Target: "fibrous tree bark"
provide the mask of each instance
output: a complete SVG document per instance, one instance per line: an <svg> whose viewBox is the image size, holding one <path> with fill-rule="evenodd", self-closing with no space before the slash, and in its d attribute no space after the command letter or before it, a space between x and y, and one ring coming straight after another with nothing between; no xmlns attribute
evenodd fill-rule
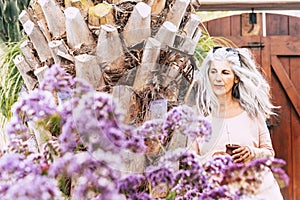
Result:
<svg viewBox="0 0 300 200"><path fill-rule="evenodd" d="M194 12L191 2L187 0L123 1L113 0L104 2L93 0L32 0L30 7L22 12L19 18L29 39L21 47L24 57L19 56L16 62L24 79L28 70L34 71L35 76L25 82L26 86L32 89L43 80L44 71L53 64L58 64L69 74L89 81L97 91L111 93L125 113L124 122L137 126L150 119L161 118L170 108L184 103L193 79L193 73L196 66L193 54L198 41L201 35L201 30L200 26L201 20ZM142 163L138 170L142 172L147 165L161 155L162 149L152 141L148 141L147 155L135 158L133 162ZM170 139L168 144L164 144L166 148L173 148L185 146L185 139L179 136ZM127 167L134 167L134 165L127 163Z"/></svg>

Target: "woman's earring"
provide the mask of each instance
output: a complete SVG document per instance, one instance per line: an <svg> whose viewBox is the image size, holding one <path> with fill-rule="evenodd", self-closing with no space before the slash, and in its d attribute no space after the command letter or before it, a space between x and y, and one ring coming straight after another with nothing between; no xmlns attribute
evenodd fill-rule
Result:
<svg viewBox="0 0 300 200"><path fill-rule="evenodd" d="M233 85L232 94L232 96L238 99L240 98L240 92L239 94L238 84L237 83Z"/></svg>

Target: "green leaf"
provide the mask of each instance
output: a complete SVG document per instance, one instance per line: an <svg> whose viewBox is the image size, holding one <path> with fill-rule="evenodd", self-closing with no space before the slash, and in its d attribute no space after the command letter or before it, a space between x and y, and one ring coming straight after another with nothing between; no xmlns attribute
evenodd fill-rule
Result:
<svg viewBox="0 0 300 200"><path fill-rule="evenodd" d="M174 200L176 196L176 192L174 191L172 192L170 192L166 198L166 200Z"/></svg>
<svg viewBox="0 0 300 200"><path fill-rule="evenodd" d="M11 108L12 106L17 100L23 84L23 80L18 70L13 61L14 58L19 54L21 54L21 51L19 47L22 41L21 41L17 43L8 43L6 48L5 48L3 53L0 56L0 60L2 60L2 63L0 65L0 72L1 76L0 81L0 111L2 115L8 119L12 116Z"/></svg>

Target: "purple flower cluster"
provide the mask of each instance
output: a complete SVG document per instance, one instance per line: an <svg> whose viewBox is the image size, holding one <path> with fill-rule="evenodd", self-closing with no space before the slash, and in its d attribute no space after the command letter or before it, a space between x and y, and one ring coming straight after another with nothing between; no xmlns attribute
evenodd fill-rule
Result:
<svg viewBox="0 0 300 200"><path fill-rule="evenodd" d="M8 188L3 196L1 196L1 199L6 200L12 200L10 199L19 200L50 200L48 199L62 200L64 199L58 187L56 180L46 176L37 176L33 174L30 174L23 178L24 179L19 179L15 182Z"/></svg>
<svg viewBox="0 0 300 200"><path fill-rule="evenodd" d="M133 194L137 194L143 191L142 188L143 184L147 183L146 182L146 177L140 174L129 174L128 176L123 179L119 180L118 184L118 188L119 192L125 194L128 198L128 196Z"/></svg>
<svg viewBox="0 0 300 200"><path fill-rule="evenodd" d="M29 136L27 128L23 122L36 122L40 120L44 119L52 115L56 112L56 106L55 100L53 96L50 92L46 91L35 90L28 94L23 94L22 98L14 104L12 108L13 116L8 125L7 132L9 136L21 138L28 139Z"/></svg>
<svg viewBox="0 0 300 200"><path fill-rule="evenodd" d="M59 65L53 64L50 69L45 72L44 79L40 85L39 88L42 90L53 92L71 93L72 89L71 89L75 84L75 83L72 77L65 72Z"/></svg>
<svg viewBox="0 0 300 200"><path fill-rule="evenodd" d="M231 157L225 156L216 157L204 164L198 163L197 156L185 149L176 149L168 152L159 160L156 166L147 166L145 173L126 175L117 167L127 165L124 160L128 150L135 153L145 152L145 141L151 140L162 146L175 134L183 134L188 137L209 139L211 131L210 123L204 119L198 117L189 106L179 106L172 109L168 112L165 119L147 121L141 127L135 127L124 124L122 115L112 96L105 93L97 92L85 81L74 79L66 74L59 66L55 65L47 71L44 81L38 89L22 96L14 107L13 116L7 129L10 136L10 147L0 158L0 199L63 199L62 195L72 199L98 199L139 200L156 199L154 190L158 188L163 190L166 199L219 199L223 198L237 199L252 192L260 181L259 173L263 172L267 169L271 169L275 176L283 181L283 185L288 184L288 178L281 168L285 163L281 160L262 159L254 160L246 164L238 164L233 162ZM54 116L59 120L59 132L44 145L45 148L35 152L30 150L24 141L28 139L30 135L27 123L42 123ZM72 189L68 192L64 190L65 178L72 181ZM68 97L57 101L57 93L59 98L64 94Z"/></svg>
<svg viewBox="0 0 300 200"><path fill-rule="evenodd" d="M191 107L184 105L180 106L179 106L172 109L167 113L165 123L164 121L163 127L164 135L168 135L176 133L181 133L193 138L202 138L206 141L208 140L211 134L211 126L209 122L205 119L200 117L193 111Z"/></svg>
<svg viewBox="0 0 300 200"><path fill-rule="evenodd" d="M60 109L58 111L60 115L61 125L61 131L59 137L60 144L62 153L69 152L73 152L77 146L78 146L80 141L80 137L76 129L75 123L72 114L73 107L77 104L77 99L73 98L68 101L64 102L58 109Z"/></svg>
<svg viewBox="0 0 300 200"><path fill-rule="evenodd" d="M0 159L0 171L1 169L0 179L1 183L15 181L28 175L29 174L40 174L41 172L39 165L34 162L33 161L33 160L29 158L27 159L25 155L14 153L8 153L3 155Z"/></svg>
<svg viewBox="0 0 300 200"><path fill-rule="evenodd" d="M202 165L196 160L196 156L193 153L189 152L183 152L178 158L180 168L176 174L175 179L175 184L172 190L176 192L177 195L183 194L187 195L189 191L195 191L189 194L192 195L196 192L199 192L198 193L204 188L207 186L207 179L205 176L204 170Z"/></svg>
<svg viewBox="0 0 300 200"><path fill-rule="evenodd" d="M134 132L134 128L123 123L123 117L120 112L113 98L109 95L105 93L97 92L90 92L82 96L77 105L73 110L73 116L74 124L83 141L88 144L88 149L92 152L96 151L98 147L107 151L118 152L124 148L132 149L134 151L144 151L145 149L143 138L137 136Z"/></svg>
<svg viewBox="0 0 300 200"><path fill-rule="evenodd" d="M61 157L56 159L50 167L48 172L50 177L54 178L58 178L61 176L71 177L73 182L75 183L74 185L72 198L77 199L86 199L89 195L92 197L96 197L100 193L103 195L108 193L115 194L115 188L117 188L116 181L119 176L119 172L113 170L107 166L107 163L94 159L89 153L85 152L75 154L67 153Z"/></svg>
<svg viewBox="0 0 300 200"><path fill-rule="evenodd" d="M153 187L158 185L161 183L165 183L167 186L168 187L172 186L174 183L174 178L173 180L174 175L173 175L174 173L172 168L162 167L156 167L150 166L152 167L148 167L146 171L146 176L150 183Z"/></svg>
<svg viewBox="0 0 300 200"><path fill-rule="evenodd" d="M12 153L5 153L0 159L0 197L5 200L16 199L61 199L61 193L57 185L56 180L50 177L42 175L42 170L40 162L40 158L33 154L26 156L22 154Z"/></svg>
<svg viewBox="0 0 300 200"><path fill-rule="evenodd" d="M168 135L164 133L162 129L163 123L164 121L161 119L155 119L148 121L144 122L141 126L137 128L137 135L139 135L141 137L156 141L161 143L162 144L163 144L165 139Z"/></svg>
<svg viewBox="0 0 300 200"><path fill-rule="evenodd" d="M282 188L287 186L289 183L289 178L285 171L281 168L287 163L284 160L275 158L275 159L272 160L272 163L270 167L272 172L273 172L275 178L279 184Z"/></svg>

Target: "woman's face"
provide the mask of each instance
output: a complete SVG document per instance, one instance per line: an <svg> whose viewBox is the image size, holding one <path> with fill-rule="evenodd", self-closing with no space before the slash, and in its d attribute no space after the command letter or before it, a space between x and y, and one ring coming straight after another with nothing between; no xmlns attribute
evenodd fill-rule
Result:
<svg viewBox="0 0 300 200"><path fill-rule="evenodd" d="M211 61L211 65L209 69L209 74L208 72L210 82L214 92L217 97L219 97L232 94L232 90L234 83L237 79L233 71L230 66L229 62L225 60L219 61Z"/></svg>

